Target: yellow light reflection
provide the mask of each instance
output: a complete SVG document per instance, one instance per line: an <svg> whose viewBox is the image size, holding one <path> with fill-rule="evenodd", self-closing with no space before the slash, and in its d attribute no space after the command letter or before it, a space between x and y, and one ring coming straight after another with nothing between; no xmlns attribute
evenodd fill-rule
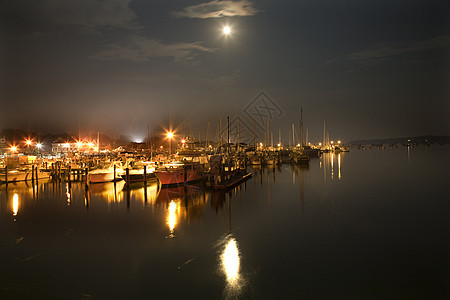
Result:
<svg viewBox="0 0 450 300"><path fill-rule="evenodd" d="M168 237L171 238L175 237L174 233L174 229L177 223L177 212L178 214L180 209L179 204L178 204L173 200L169 203L167 221L167 225L169 226L170 234Z"/></svg>
<svg viewBox="0 0 450 300"><path fill-rule="evenodd" d="M341 156L339 152L338 157L338 178L340 181L341 177Z"/></svg>
<svg viewBox="0 0 450 300"><path fill-rule="evenodd" d="M13 216L17 216L19 208L19 197L17 193L16 192L13 196Z"/></svg>
<svg viewBox="0 0 450 300"><path fill-rule="evenodd" d="M226 284L225 292L228 296L234 298L238 296L242 289L244 285L244 280L241 275L240 264L240 255L238 245L236 240L232 236L228 236L224 242L224 247L222 252L220 256L221 268L226 278Z"/></svg>
<svg viewBox="0 0 450 300"><path fill-rule="evenodd" d="M70 184L66 183L66 189L67 205L70 206L71 200L71 195L69 185Z"/></svg>
<svg viewBox="0 0 450 300"><path fill-rule="evenodd" d="M101 199L106 201L109 204L122 202L124 195L121 191L122 191L126 181L120 181L118 182L97 183L90 186L89 190L91 195L97 196ZM134 191L131 191L132 196Z"/></svg>
<svg viewBox="0 0 450 300"><path fill-rule="evenodd" d="M221 257L222 264L224 269L228 284L235 284L239 278L239 267L240 263L239 254L236 241L234 238L231 238L226 245Z"/></svg>
<svg viewBox="0 0 450 300"><path fill-rule="evenodd" d="M331 179L333 179L334 175L334 163L333 159L334 155L333 153L330 154L331 158Z"/></svg>

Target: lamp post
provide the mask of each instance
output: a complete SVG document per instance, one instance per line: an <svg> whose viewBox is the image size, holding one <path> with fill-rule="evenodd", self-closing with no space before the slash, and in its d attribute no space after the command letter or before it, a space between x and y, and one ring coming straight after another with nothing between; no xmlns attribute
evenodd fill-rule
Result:
<svg viewBox="0 0 450 300"><path fill-rule="evenodd" d="M42 144L41 143L37 143L36 148L37 146L38 153L38 157L40 154L40 149L42 148Z"/></svg>
<svg viewBox="0 0 450 300"><path fill-rule="evenodd" d="M27 141L26 139L27 151L29 155L30 153L30 146L32 145L32 141L28 139Z"/></svg>

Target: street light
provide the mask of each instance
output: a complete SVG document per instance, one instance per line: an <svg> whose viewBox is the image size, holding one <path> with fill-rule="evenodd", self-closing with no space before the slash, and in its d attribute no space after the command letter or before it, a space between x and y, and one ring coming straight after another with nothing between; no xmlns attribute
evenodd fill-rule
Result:
<svg viewBox="0 0 450 300"><path fill-rule="evenodd" d="M36 146L38 150L38 154L40 154L40 149L42 148L42 144L41 143L37 143Z"/></svg>
<svg viewBox="0 0 450 300"><path fill-rule="evenodd" d="M32 141L29 139L28 138L25 142L27 147L27 151L29 155L30 149L31 144L32 146Z"/></svg>
<svg viewBox="0 0 450 300"><path fill-rule="evenodd" d="M171 149L172 151L171 146L171 141L173 137L173 132L169 131L167 134L167 136L169 140L169 156L171 156Z"/></svg>

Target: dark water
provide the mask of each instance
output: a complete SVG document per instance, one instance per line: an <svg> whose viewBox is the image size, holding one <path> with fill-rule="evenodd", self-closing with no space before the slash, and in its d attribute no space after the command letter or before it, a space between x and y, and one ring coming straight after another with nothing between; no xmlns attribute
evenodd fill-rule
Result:
<svg viewBox="0 0 450 300"><path fill-rule="evenodd" d="M448 146L419 146L409 150L405 147L382 150L356 150L338 155L328 154L311 162L308 169L286 165L276 168L251 169L253 178L229 193L212 193L196 186L159 190L154 184L145 188L136 185L130 192L122 191L123 183L95 185L87 192L81 183L40 182L34 187L23 184L0 187L0 298L115 299L127 298L186 299L275 299L439 299L450 297L450 220L449 187L450 163Z"/></svg>

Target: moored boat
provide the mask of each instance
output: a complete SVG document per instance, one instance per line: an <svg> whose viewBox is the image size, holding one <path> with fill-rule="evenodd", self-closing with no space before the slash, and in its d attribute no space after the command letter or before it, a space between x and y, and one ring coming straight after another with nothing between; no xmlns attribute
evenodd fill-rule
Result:
<svg viewBox="0 0 450 300"><path fill-rule="evenodd" d="M308 155L300 155L297 161L298 164L309 164L310 158Z"/></svg>
<svg viewBox="0 0 450 300"><path fill-rule="evenodd" d="M118 180L122 180L120 176L124 173L124 171L121 165L115 163L111 163L107 168L103 168L95 169L89 172L88 177L88 182L93 183L101 183L110 182Z"/></svg>
<svg viewBox="0 0 450 300"><path fill-rule="evenodd" d="M23 169L25 170L16 169L14 170L8 170L6 174L5 171L4 171L0 173L0 182L2 183L11 182L30 181L32 180L47 179L50 177L48 173L38 170L39 171L34 170L34 177L33 174L33 170L31 169Z"/></svg>
<svg viewBox="0 0 450 300"><path fill-rule="evenodd" d="M157 169L154 173L161 183L162 186L176 185L186 183L200 181L207 179L204 173L204 169L201 164L193 163L177 162L167 164L162 167Z"/></svg>
<svg viewBox="0 0 450 300"><path fill-rule="evenodd" d="M127 183L136 182L150 181L154 181L158 180L157 176L155 175L153 171L144 173L143 169L131 169L130 171L129 169L128 179L126 174L122 174L121 176Z"/></svg>
<svg viewBox="0 0 450 300"><path fill-rule="evenodd" d="M231 172L229 178L219 182L214 182L211 186L212 188L220 190L226 190L232 188L245 181L251 178L252 174L243 169L238 169L236 170Z"/></svg>

